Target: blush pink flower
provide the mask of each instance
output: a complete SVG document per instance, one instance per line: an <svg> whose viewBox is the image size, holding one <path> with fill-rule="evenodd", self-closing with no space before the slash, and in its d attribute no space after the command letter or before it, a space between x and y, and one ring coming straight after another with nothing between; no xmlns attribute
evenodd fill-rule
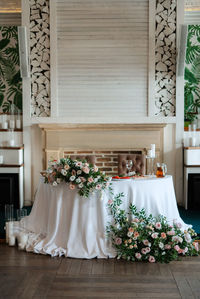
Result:
<svg viewBox="0 0 200 299"><path fill-rule="evenodd" d="M87 180L83 177L80 177L82 183L83 181L83 183Z"/></svg>
<svg viewBox="0 0 200 299"><path fill-rule="evenodd" d="M108 200L108 204L111 205L113 202L113 200Z"/></svg>
<svg viewBox="0 0 200 299"><path fill-rule="evenodd" d="M146 247L146 252L149 253L151 251L150 247Z"/></svg>
<svg viewBox="0 0 200 299"><path fill-rule="evenodd" d="M76 164L77 167L82 167L82 162L80 161L79 160Z"/></svg>
<svg viewBox="0 0 200 299"><path fill-rule="evenodd" d="M171 249L171 245L169 244L167 244L163 247L167 250Z"/></svg>
<svg viewBox="0 0 200 299"><path fill-rule="evenodd" d="M88 166L84 166L82 169L82 171L87 174L90 172L88 171L90 171Z"/></svg>
<svg viewBox="0 0 200 299"><path fill-rule="evenodd" d="M155 258L153 256L149 256L149 259L148 259L150 263L154 263L155 262Z"/></svg>
<svg viewBox="0 0 200 299"><path fill-rule="evenodd" d="M89 177L88 180L89 183L91 183L95 180L91 177Z"/></svg>
<svg viewBox="0 0 200 299"><path fill-rule="evenodd" d="M178 253L180 249L181 248L177 245L175 245L174 248Z"/></svg>
<svg viewBox="0 0 200 299"><path fill-rule="evenodd" d="M122 239L118 237L115 239L115 243L116 245L120 245L122 243Z"/></svg>
<svg viewBox="0 0 200 299"><path fill-rule="evenodd" d="M153 233L152 232L151 237L154 239L158 238L158 233Z"/></svg>
<svg viewBox="0 0 200 299"><path fill-rule="evenodd" d="M75 189L75 185L74 184L70 184L69 186L71 190L74 190Z"/></svg>
<svg viewBox="0 0 200 299"><path fill-rule="evenodd" d="M160 222L157 222L155 225L155 226L157 229L161 229L162 226Z"/></svg>
<svg viewBox="0 0 200 299"><path fill-rule="evenodd" d="M166 233L162 232L161 234L161 238L165 239L166 237Z"/></svg>
<svg viewBox="0 0 200 299"><path fill-rule="evenodd" d="M134 230L131 226L130 228L129 226L128 231L133 233L134 231Z"/></svg>
<svg viewBox="0 0 200 299"><path fill-rule="evenodd" d="M147 240L143 240L143 244L146 246L150 245L149 244L149 241Z"/></svg>
<svg viewBox="0 0 200 299"><path fill-rule="evenodd" d="M142 257L142 256L139 252L135 254L135 256L137 259L141 259Z"/></svg>
<svg viewBox="0 0 200 299"><path fill-rule="evenodd" d="M147 252L146 248L142 248L141 251L142 254L147 254Z"/></svg>
<svg viewBox="0 0 200 299"><path fill-rule="evenodd" d="M97 190L100 190L102 186L100 185L102 184L97 184L96 187Z"/></svg>

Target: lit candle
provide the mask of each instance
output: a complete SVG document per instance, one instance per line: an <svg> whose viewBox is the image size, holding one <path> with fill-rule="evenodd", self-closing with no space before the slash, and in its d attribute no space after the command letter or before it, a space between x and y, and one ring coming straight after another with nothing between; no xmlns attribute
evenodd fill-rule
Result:
<svg viewBox="0 0 200 299"><path fill-rule="evenodd" d="M152 158L155 158L155 144L151 144L152 156Z"/></svg>

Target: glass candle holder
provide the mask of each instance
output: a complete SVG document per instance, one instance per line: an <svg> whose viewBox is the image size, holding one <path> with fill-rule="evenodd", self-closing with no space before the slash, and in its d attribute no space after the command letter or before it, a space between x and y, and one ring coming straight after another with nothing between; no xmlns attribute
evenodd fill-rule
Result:
<svg viewBox="0 0 200 299"><path fill-rule="evenodd" d="M13 204L6 204L5 207L5 220L6 222L13 221L14 219L14 209Z"/></svg>

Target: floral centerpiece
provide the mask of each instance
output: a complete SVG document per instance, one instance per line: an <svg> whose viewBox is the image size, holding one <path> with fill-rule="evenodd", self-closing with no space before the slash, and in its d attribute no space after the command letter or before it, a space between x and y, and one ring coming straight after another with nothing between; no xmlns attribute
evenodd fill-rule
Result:
<svg viewBox="0 0 200 299"><path fill-rule="evenodd" d="M97 166L90 164L85 160L73 160L70 158L61 158L63 159L50 161L50 165L46 172L44 176L45 178L45 183L48 183L54 186L56 186L62 182L69 183L69 188L72 190L78 187L78 193L84 197L88 197L90 192L97 190L102 190L106 188L109 184L109 178L103 173L99 171Z"/></svg>
<svg viewBox="0 0 200 299"><path fill-rule="evenodd" d="M130 204L128 213L119 208L122 202L123 192L108 201L108 207L115 223L110 223L107 227L107 232L112 241L113 246L115 247L119 258L135 261L164 262L166 263L177 259L179 255L198 255L199 250L197 242L194 242L194 237L198 235L191 229L184 231L181 230L181 224L174 221L173 225L169 225L169 224L164 216L152 217L152 215L147 217L144 209L138 212L134 205Z"/></svg>

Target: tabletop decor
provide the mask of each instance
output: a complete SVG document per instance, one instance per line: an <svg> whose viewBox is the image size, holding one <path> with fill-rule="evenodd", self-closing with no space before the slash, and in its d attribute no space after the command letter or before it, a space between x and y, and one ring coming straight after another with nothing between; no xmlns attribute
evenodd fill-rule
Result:
<svg viewBox="0 0 200 299"><path fill-rule="evenodd" d="M69 188L72 190L78 188L78 194L84 197L88 197L90 192L97 190L102 190L109 186L109 178L104 173L99 171L97 166L90 164L85 160L73 160L69 158L63 158L59 160L54 160L50 161L50 165L45 174L44 175L45 179L45 183L48 183L54 186L56 186L62 182L69 183Z"/></svg>
<svg viewBox="0 0 200 299"><path fill-rule="evenodd" d="M166 218L161 215L154 217L151 215L147 216L144 209L137 211L136 206L130 204L128 214L125 210L119 209L122 202L123 192L108 201L108 207L114 220L114 224L110 223L107 227L108 236L112 238L112 243L116 250L118 255L118 259L122 258L127 260L136 261L158 262L165 263L178 259L179 255L188 256L198 255L199 251L198 243L196 243L194 239L197 235L193 229L189 229L184 231L181 230L181 224L174 221L173 225L169 225Z"/></svg>

